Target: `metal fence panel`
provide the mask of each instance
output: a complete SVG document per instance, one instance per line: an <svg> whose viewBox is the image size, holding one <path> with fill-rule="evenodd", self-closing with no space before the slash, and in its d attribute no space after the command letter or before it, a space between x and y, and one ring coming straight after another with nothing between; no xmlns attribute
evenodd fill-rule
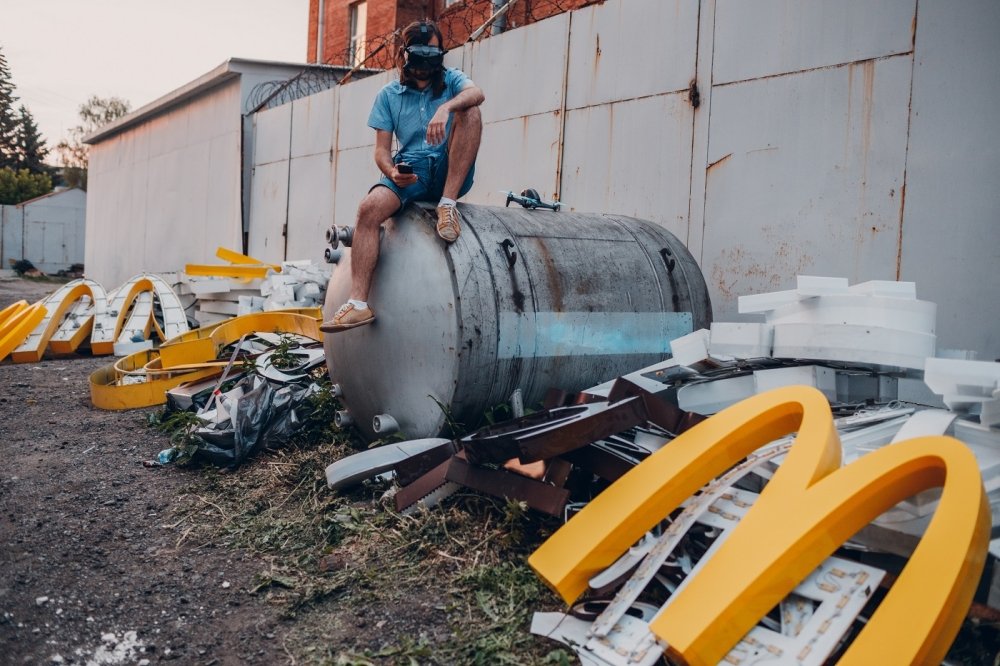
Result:
<svg viewBox="0 0 1000 666"><path fill-rule="evenodd" d="M1000 159L996 112L1000 105L1000 49L996 48L1000 27L1000 4L990 0L976 0L957 4L945 2L921 2L916 47L905 209L902 239L901 279L917 281L918 297L938 303L938 345L979 351L981 360L1000 359L1000 330L996 314L1000 308L1000 189L997 185Z"/></svg>
<svg viewBox="0 0 1000 666"><path fill-rule="evenodd" d="M753 3L742 0L717 0L715 27L716 50L713 65L713 82L717 84L809 69L910 52L913 44L913 30L916 24L916 0L854 0L790 2L783 0L759 0Z"/></svg>
<svg viewBox="0 0 1000 666"><path fill-rule="evenodd" d="M252 193L248 255L265 262L279 262L285 259L285 244L284 229L288 211L288 190L289 162L285 160L256 166Z"/></svg>
<svg viewBox="0 0 1000 666"><path fill-rule="evenodd" d="M288 159L291 143L292 104L287 104L259 112L254 116L256 128L254 143L253 165L263 165Z"/></svg>
<svg viewBox="0 0 1000 666"><path fill-rule="evenodd" d="M555 111L561 107L567 53L566 48L570 14L562 14L534 25L531 30L515 30L474 44L469 52L467 73L488 97L482 108L484 123Z"/></svg>
<svg viewBox="0 0 1000 666"><path fill-rule="evenodd" d="M286 259L309 259L322 264L326 230L333 222L333 193L334 181L333 166L329 154L323 153L292 159L290 168L288 192L288 234L286 246Z"/></svg>
<svg viewBox="0 0 1000 666"><path fill-rule="evenodd" d="M387 72L380 75L376 75L360 80L352 81L349 85L341 86L339 92L336 144L338 151L373 145L375 140L375 133L367 124L372 105L378 91L396 76L396 72Z"/></svg>
<svg viewBox="0 0 1000 666"><path fill-rule="evenodd" d="M549 199L554 196L558 185L556 179L558 154L559 120L557 113L549 113L488 124L485 129L473 188L465 200L478 203L494 205L504 205L506 197L501 191L512 190L517 193L529 187L536 189L545 198Z"/></svg>
<svg viewBox="0 0 1000 666"><path fill-rule="evenodd" d="M711 290L716 317L726 321L735 318L738 295L792 288L797 274L845 276L853 281L895 278L906 149L911 57L897 57L719 87L713 89L705 212L705 238L701 266Z"/></svg>
<svg viewBox="0 0 1000 666"><path fill-rule="evenodd" d="M609 2L573 12L570 45L570 67L568 79L567 106L572 109L687 89L694 77L698 27L698 3L682 0L629 0L625 2Z"/></svg>
<svg viewBox="0 0 1000 666"><path fill-rule="evenodd" d="M687 206L691 164L691 127L692 111L684 94L670 94L571 111L567 114L562 197L572 210L591 212L610 212L643 218L660 224L682 239L687 234Z"/></svg>
<svg viewBox="0 0 1000 666"><path fill-rule="evenodd" d="M291 154L292 158L323 153L329 154L334 147L336 112L336 95L338 88L333 88L292 102L291 139Z"/></svg>

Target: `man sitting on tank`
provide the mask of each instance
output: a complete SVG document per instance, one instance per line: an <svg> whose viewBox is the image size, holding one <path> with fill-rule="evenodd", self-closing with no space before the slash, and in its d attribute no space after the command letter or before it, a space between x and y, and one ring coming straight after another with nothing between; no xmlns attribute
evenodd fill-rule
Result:
<svg viewBox="0 0 1000 666"><path fill-rule="evenodd" d="M475 160L480 144L482 124L479 106L485 98L483 93L461 70L443 67L443 38L434 22L425 20L412 23L404 29L397 57L401 78L384 86L377 95L367 124L376 131L375 161L383 175L360 203L352 241L350 298L320 329L326 332L338 332L371 323L376 317L367 300L379 252L379 229L382 223L413 201L437 201L437 233L447 243L455 242L461 231L461 220L455 202L472 187ZM398 142L398 151L392 152L393 134Z"/></svg>

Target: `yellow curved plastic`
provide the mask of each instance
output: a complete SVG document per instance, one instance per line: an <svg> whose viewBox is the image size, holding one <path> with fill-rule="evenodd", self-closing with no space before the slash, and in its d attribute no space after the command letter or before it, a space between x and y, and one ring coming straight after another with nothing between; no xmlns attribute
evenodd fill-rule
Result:
<svg viewBox="0 0 1000 666"><path fill-rule="evenodd" d="M36 325L26 340L14 350L11 356L14 363L38 362L42 357L50 339L59 326L64 315L75 303L79 298L85 295L92 295L90 287L81 282L78 284L65 286L48 297L43 302L48 310L46 317ZM36 337L35 341L30 339ZM36 329L42 327L40 331Z"/></svg>
<svg viewBox="0 0 1000 666"><path fill-rule="evenodd" d="M887 596L839 663L844 664L903 663L939 663L958 631L984 566L990 530L990 512L975 456L960 442L948 437L924 437L887 446L840 469L841 447L826 398L813 387L786 387L746 399L694 427L627 473L558 531L529 558L529 565L569 603L587 588L587 580L616 559L654 525L700 487L766 443L797 431L792 449L754 506L703 568L649 625L674 659L691 664L718 664L737 641L845 540L890 507L924 489L942 487L940 503L920 543Z"/></svg>
<svg viewBox="0 0 1000 666"><path fill-rule="evenodd" d="M2 310L0 310L0 327L2 327L5 321L27 308L29 304L26 300L20 300L8 306Z"/></svg>
<svg viewBox="0 0 1000 666"><path fill-rule="evenodd" d="M154 360L157 353L155 350L144 350L120 359L114 364L105 366L95 371L89 378L92 404L96 407L107 410L125 410L152 406L165 403L167 391L185 382L201 380L220 373L222 368L212 367L191 371L162 372L154 375L147 375L145 382L133 384L118 384L124 375L138 371Z"/></svg>
<svg viewBox="0 0 1000 666"><path fill-rule="evenodd" d="M220 246L217 248L216 255L219 258L232 264L245 265L264 265L273 269L277 272L281 271L281 264L268 264L260 260L238 252Z"/></svg>
<svg viewBox="0 0 1000 666"><path fill-rule="evenodd" d="M50 338L48 344L49 351L55 355L72 354L91 335L96 317L104 312L107 306L107 293L103 286L92 280L84 278L78 281L90 287L90 305L84 303L81 298L74 303ZM77 328L66 328L68 317L76 315Z"/></svg>
<svg viewBox="0 0 1000 666"><path fill-rule="evenodd" d="M309 308L315 315L281 311L252 313L234 318L221 323L205 337L189 336L176 342L172 341L159 347L162 368L207 362L216 360L224 347L237 341L244 335L256 332L277 332L298 334L320 341L324 338L318 327L322 316L320 308Z"/></svg>
<svg viewBox="0 0 1000 666"><path fill-rule="evenodd" d="M144 275L139 275L132 278L115 291L115 295L108 303L108 312L99 319L94 325L91 336L91 350L94 355L108 355L113 354L115 342L120 334L128 312L129 306L141 292L155 289L153 283Z"/></svg>
<svg viewBox="0 0 1000 666"><path fill-rule="evenodd" d="M22 310L7 320L0 328L0 361L4 360L31 332L46 316L47 308L39 302Z"/></svg>

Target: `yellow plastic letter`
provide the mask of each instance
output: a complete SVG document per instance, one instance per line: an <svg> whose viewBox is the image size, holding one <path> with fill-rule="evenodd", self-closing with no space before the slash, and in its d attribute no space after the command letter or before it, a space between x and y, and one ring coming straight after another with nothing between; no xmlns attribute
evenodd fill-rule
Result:
<svg viewBox="0 0 1000 666"><path fill-rule="evenodd" d="M842 664L891 663L937 663L943 658L965 615L984 564L990 529L989 508L975 456L959 441L946 437L926 437L886 446L840 470L841 447L827 402L820 392L810 387L786 387L744 400L691 429L626 474L545 542L528 560L537 573L569 603L585 591L588 579L611 563L649 529L695 491L764 444L796 431L795 443L760 498L711 559L650 625L674 659L693 664L719 663L731 647L812 570L859 529L903 499L928 488L942 487L940 504L914 554L872 618L842 658Z"/></svg>

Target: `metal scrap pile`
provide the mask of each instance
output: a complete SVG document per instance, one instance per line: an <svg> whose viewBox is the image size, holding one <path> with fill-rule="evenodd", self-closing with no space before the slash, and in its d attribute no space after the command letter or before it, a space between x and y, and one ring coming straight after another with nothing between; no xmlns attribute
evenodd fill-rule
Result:
<svg viewBox="0 0 1000 666"><path fill-rule="evenodd" d="M615 498L628 494L621 486L655 483L640 464L651 457L681 467L685 449L672 441L690 429L693 435L724 427L744 402L789 391L813 390L829 413L843 449L838 452L845 465L896 443L908 448L914 438L950 434L972 450L991 505L1000 505L1000 420L1000 364L974 361L968 352L946 352L952 358L935 358L935 305L915 298L914 284L877 281L850 286L842 279L800 277L796 290L740 298L740 312L765 315L763 323L718 323L672 342L673 358L571 396L552 391L545 409L456 439L415 440L373 449L332 464L327 470L328 484L336 490L391 470L399 487L394 497L399 511L433 504L462 487L524 502L536 510L570 519L620 478ZM570 594L546 574L545 555L532 557L534 568L568 600L580 598L566 614L537 614L532 631L571 646L585 664L655 664L670 647L650 628L749 511L788 455L796 438L786 430L776 441L762 441L683 493L692 496L657 516L645 516L641 531L622 504L622 530L631 529L638 539L623 545L620 556L572 573L579 581ZM753 627L712 658L736 664L767 658L792 659L791 663L822 663L858 631L858 616L870 614L869 601L885 593L878 589L886 571L861 562L861 553L876 551L910 557L943 496L939 488L901 497L845 544L856 556L824 556L810 575L792 582L776 602L755 616ZM899 401L900 381L921 380L942 397L948 410ZM619 529L608 524L610 500L602 498L600 521L592 511L588 523L597 531ZM571 562L579 545L562 538L559 560ZM993 530L1000 528L1000 511L993 511ZM721 422L707 416L729 409ZM651 486L632 492L667 493Z"/></svg>

